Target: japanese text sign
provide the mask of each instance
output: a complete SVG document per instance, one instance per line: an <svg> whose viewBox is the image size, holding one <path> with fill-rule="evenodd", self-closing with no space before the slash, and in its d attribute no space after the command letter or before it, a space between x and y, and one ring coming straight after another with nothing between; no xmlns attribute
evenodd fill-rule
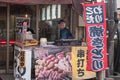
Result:
<svg viewBox="0 0 120 80"><path fill-rule="evenodd" d="M31 66L32 52L32 48L23 49L22 47L15 45L15 46L14 50L15 48L14 53L14 77L15 79L13 80L31 80L31 68L32 70Z"/></svg>
<svg viewBox="0 0 120 80"><path fill-rule="evenodd" d="M107 42L106 35L106 15L105 4L102 2L98 3L90 4L84 4L84 16L86 28L87 39L88 49L88 62L87 69L93 71L98 72L96 71L101 71L107 69L108 65L107 60L107 44L106 40Z"/></svg>
<svg viewBox="0 0 120 80"><path fill-rule="evenodd" d="M87 47L72 47L72 76L73 80L75 80L80 79L78 80L83 79L87 79L92 78L96 76L95 72L88 71L86 70L87 60Z"/></svg>
<svg viewBox="0 0 120 80"><path fill-rule="evenodd" d="M20 62L19 66L22 68L26 67L25 66L25 51L21 51L20 53L19 60L20 58Z"/></svg>

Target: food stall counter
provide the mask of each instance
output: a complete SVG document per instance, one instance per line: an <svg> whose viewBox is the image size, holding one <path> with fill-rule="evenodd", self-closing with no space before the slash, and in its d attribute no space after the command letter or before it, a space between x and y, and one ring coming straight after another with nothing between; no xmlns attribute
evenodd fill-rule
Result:
<svg viewBox="0 0 120 80"><path fill-rule="evenodd" d="M19 79L28 80L32 80L32 76L33 76L35 80L72 80L72 79L76 80L85 79L89 79L94 77L97 75L93 72L89 71L86 70L87 60L87 48L86 46L74 45L74 42L76 43L76 41L74 41L73 40L72 45L70 45L71 43L67 41L67 44L65 40L64 45L66 45L67 46L51 45L33 46L24 46L17 44L15 45L14 58L15 62L14 67L14 74L15 80L21 80ZM33 74L32 75L32 70L35 73ZM62 43L63 45L63 40Z"/></svg>
<svg viewBox="0 0 120 80"><path fill-rule="evenodd" d="M23 44L19 43L16 42L14 46L14 76L15 80L31 80L31 76L32 72L31 73L32 69L32 51L34 47L37 47L35 46L24 46Z"/></svg>

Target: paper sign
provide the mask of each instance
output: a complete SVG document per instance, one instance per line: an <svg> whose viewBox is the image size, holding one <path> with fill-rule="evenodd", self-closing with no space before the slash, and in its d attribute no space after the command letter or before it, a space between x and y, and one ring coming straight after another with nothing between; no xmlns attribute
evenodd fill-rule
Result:
<svg viewBox="0 0 120 80"><path fill-rule="evenodd" d="M97 75L96 74L95 72L88 71L86 70L87 62L87 47L72 47L72 76L73 80L75 80L80 79L78 80L83 79L88 79L93 78Z"/></svg>

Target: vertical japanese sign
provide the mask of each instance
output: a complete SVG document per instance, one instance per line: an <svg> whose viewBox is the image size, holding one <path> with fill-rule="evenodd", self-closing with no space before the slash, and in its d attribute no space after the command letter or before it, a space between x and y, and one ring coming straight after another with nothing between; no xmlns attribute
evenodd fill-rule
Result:
<svg viewBox="0 0 120 80"><path fill-rule="evenodd" d="M15 79L13 80L31 80L31 64L32 52L31 48L25 49L23 49L19 46L15 46L14 51L14 77Z"/></svg>
<svg viewBox="0 0 120 80"><path fill-rule="evenodd" d="M84 16L86 27L87 40L88 48L88 62L87 69L93 71L98 72L96 71L101 71L107 69L108 65L107 60L107 44L106 40L107 42L106 37L106 16L105 3L103 2L99 2L101 3L88 4L84 4Z"/></svg>
<svg viewBox="0 0 120 80"><path fill-rule="evenodd" d="M87 79L92 78L96 76L95 72L88 71L86 70L87 60L87 47L72 47L72 78L73 80L77 80L80 79L78 80L83 79Z"/></svg>
<svg viewBox="0 0 120 80"><path fill-rule="evenodd" d="M25 51L20 51L20 54L19 58L20 62L19 66L22 68L26 67L25 64Z"/></svg>

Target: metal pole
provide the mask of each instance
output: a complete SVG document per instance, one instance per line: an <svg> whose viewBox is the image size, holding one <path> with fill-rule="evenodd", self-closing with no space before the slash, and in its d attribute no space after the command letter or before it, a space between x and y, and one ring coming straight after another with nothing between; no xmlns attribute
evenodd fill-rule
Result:
<svg viewBox="0 0 120 80"><path fill-rule="evenodd" d="M102 72L98 72L97 75L97 80L105 80L106 75L105 72L106 71L100 71Z"/></svg>
<svg viewBox="0 0 120 80"><path fill-rule="evenodd" d="M6 68L6 73L10 72L9 71L9 34L10 22L9 23L10 19L10 6L11 5L7 4L7 59L6 57L7 62L6 65L7 63Z"/></svg>
<svg viewBox="0 0 120 80"><path fill-rule="evenodd" d="M36 39L39 40L39 30L38 32L39 28L39 24L40 16L40 12L39 5L36 5Z"/></svg>
<svg viewBox="0 0 120 80"><path fill-rule="evenodd" d="M113 75L114 69L113 65L114 67L114 36L117 30L118 25L117 12L117 5L116 0L107 0L108 4L107 8L108 6L108 11L107 9L108 13L107 16L108 14L108 28L109 32L108 43L108 48L109 60L108 58L109 62L109 69L107 71L107 77L111 77L109 76ZM111 6L112 5L114 6Z"/></svg>
<svg viewBox="0 0 120 80"><path fill-rule="evenodd" d="M73 30L73 26L72 22L73 18L73 11L71 7L70 8L70 30L72 31Z"/></svg>
<svg viewBox="0 0 120 80"><path fill-rule="evenodd" d="M114 8L114 11L117 12L117 0L114 0L114 6L115 4Z"/></svg>

